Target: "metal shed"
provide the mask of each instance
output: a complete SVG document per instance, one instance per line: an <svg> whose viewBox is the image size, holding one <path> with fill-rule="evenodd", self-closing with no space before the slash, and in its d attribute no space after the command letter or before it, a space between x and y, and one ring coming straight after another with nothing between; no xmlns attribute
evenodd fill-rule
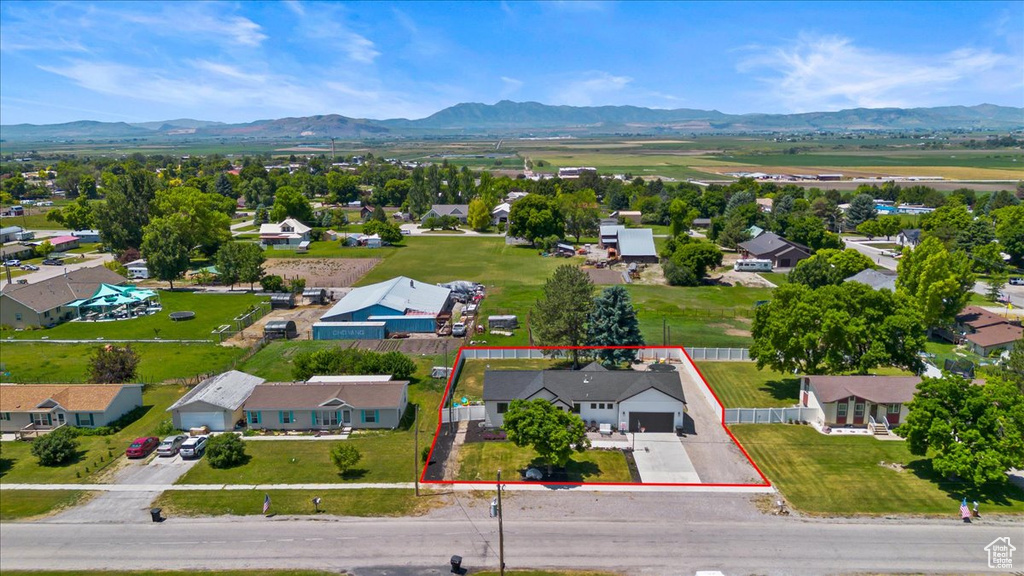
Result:
<svg viewBox="0 0 1024 576"><path fill-rule="evenodd" d="M270 298L271 308L274 309L290 309L295 307L295 295L290 293L283 294L272 294Z"/></svg>
<svg viewBox="0 0 1024 576"><path fill-rule="evenodd" d="M316 304L320 305L328 303L328 294L326 289L322 288L307 288L302 292L302 297L307 300L312 304Z"/></svg>
<svg viewBox="0 0 1024 576"><path fill-rule="evenodd" d="M267 323L264 328L264 337L268 339L290 339L298 336L296 324L293 320L272 320Z"/></svg>
<svg viewBox="0 0 1024 576"><path fill-rule="evenodd" d="M312 331L314 340L337 340L360 339L384 339L386 335L385 322L318 322L313 325Z"/></svg>
<svg viewBox="0 0 1024 576"><path fill-rule="evenodd" d="M488 317L488 329L493 329L510 330L518 327L518 323L517 316L513 315L496 315Z"/></svg>

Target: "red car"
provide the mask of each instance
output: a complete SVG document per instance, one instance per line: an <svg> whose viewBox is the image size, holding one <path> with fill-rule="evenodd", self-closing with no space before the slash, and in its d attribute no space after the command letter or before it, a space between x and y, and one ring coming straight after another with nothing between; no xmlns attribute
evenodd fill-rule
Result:
<svg viewBox="0 0 1024 576"><path fill-rule="evenodd" d="M150 454L159 444L159 439L155 437L141 437L135 439L127 449L125 453L128 458L143 458Z"/></svg>

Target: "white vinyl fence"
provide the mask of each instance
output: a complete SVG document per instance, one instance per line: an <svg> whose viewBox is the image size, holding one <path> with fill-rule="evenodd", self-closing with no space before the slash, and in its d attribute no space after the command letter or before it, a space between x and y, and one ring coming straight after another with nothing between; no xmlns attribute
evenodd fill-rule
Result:
<svg viewBox="0 0 1024 576"><path fill-rule="evenodd" d="M808 422L814 421L821 413L817 408L803 407L792 407L788 408L738 408L725 410L725 424L749 423L771 423Z"/></svg>
<svg viewBox="0 0 1024 576"><path fill-rule="evenodd" d="M446 423L450 422L450 415L455 422L479 420L486 420L486 414L485 405L472 405L468 406L460 405L451 409L443 408L441 422Z"/></svg>
<svg viewBox="0 0 1024 576"><path fill-rule="evenodd" d="M752 361L749 354L749 349L743 348L688 348L686 349L691 358L695 361Z"/></svg>

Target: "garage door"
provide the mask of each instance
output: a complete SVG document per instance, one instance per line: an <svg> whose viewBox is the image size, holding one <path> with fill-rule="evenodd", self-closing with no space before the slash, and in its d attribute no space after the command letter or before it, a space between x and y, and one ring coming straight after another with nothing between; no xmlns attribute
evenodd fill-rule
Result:
<svg viewBox="0 0 1024 576"><path fill-rule="evenodd" d="M208 426L211 431L224 431L224 416L222 412L195 412L195 413L181 412L181 425L184 430L197 427Z"/></svg>
<svg viewBox="0 0 1024 576"><path fill-rule="evenodd" d="M632 432L639 432L641 427L647 432L674 432L674 413L670 412L630 412L629 429Z"/></svg>

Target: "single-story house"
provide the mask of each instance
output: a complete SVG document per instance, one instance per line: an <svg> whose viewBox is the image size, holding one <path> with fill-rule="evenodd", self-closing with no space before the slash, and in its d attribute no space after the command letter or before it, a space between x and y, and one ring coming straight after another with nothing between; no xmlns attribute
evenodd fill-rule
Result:
<svg viewBox="0 0 1024 576"><path fill-rule="evenodd" d="M909 412L906 406L913 398L921 378L916 376L887 376L855 375L851 376L802 376L801 381L801 391L800 402L802 406L819 410L819 424L831 427L868 427L872 419L884 429L902 424Z"/></svg>
<svg viewBox="0 0 1024 576"><path fill-rule="evenodd" d="M0 432L12 432L31 431L43 433L64 425L88 428L106 426L132 410L142 406L142 384L113 384L91 385L57 384L38 385L32 384L0 384Z"/></svg>
<svg viewBox="0 0 1024 576"><path fill-rule="evenodd" d="M710 227L711 223L711 218L695 218L692 224L693 228L706 229Z"/></svg>
<svg viewBox="0 0 1024 576"><path fill-rule="evenodd" d="M126 268L131 279L149 279L149 271L147 265L147 261L144 259L138 259L125 264Z"/></svg>
<svg viewBox="0 0 1024 576"><path fill-rule="evenodd" d="M483 395L487 426L501 427L509 402L518 399L528 400L542 398L551 402L563 410L578 414L586 423L610 424L614 430L625 426L631 431L670 432L683 425L686 402L679 374L672 372L608 371L595 363L580 370L485 370Z"/></svg>
<svg viewBox="0 0 1024 576"><path fill-rule="evenodd" d="M432 217L437 218L444 216L449 216L457 218L463 224L467 223L468 213L468 204L448 205L438 204L431 207L421 218L421 223Z"/></svg>
<svg viewBox="0 0 1024 576"><path fill-rule="evenodd" d="M6 261L12 259L19 259L31 257L34 252L34 247L30 245L18 244L13 244L1 247L0 250L0 261Z"/></svg>
<svg viewBox="0 0 1024 576"><path fill-rule="evenodd" d="M0 208L0 217L4 217L19 216L24 215L24 207L20 205L15 205L13 206Z"/></svg>
<svg viewBox="0 0 1024 576"><path fill-rule="evenodd" d="M354 428L397 428L408 405L408 381L387 380L327 383L264 383L255 387L244 406L247 426L254 429L287 430L305 430L337 428L350 426Z"/></svg>
<svg viewBox="0 0 1024 576"><path fill-rule="evenodd" d="M492 220L492 224L496 226L508 222L511 206L509 202L505 202L497 205L491 212Z"/></svg>
<svg viewBox="0 0 1024 576"><path fill-rule="evenodd" d="M320 323L356 322L384 322L388 332L407 332L434 333L450 316L454 302L450 289L417 281L400 275L390 280L367 286L355 288L343 297L321 317Z"/></svg>
<svg viewBox="0 0 1024 576"><path fill-rule="evenodd" d="M810 248L787 240L772 232L765 232L756 238L743 242L738 245L744 259L764 259L771 260L774 268L794 268L798 262L809 257L811 252Z"/></svg>
<svg viewBox="0 0 1024 576"><path fill-rule="evenodd" d="M901 246L908 246L912 248L917 246L921 240L921 229L902 229L896 237L896 243Z"/></svg>
<svg viewBox="0 0 1024 576"><path fill-rule="evenodd" d="M30 230L26 230L19 233L15 236L16 241L21 242L32 240L35 238L35 232Z"/></svg>
<svg viewBox="0 0 1024 576"><path fill-rule="evenodd" d="M961 311L955 318L956 329L962 333L970 333L991 326L1011 323L1008 319L977 306L968 306Z"/></svg>
<svg viewBox="0 0 1024 576"><path fill-rule="evenodd" d="M174 426L179 429L186 430L206 425L211 431L231 431L237 422L243 419L243 406L256 386L263 383L264 379L237 370L231 370L209 378L196 386L168 408L171 413Z"/></svg>
<svg viewBox="0 0 1024 576"><path fill-rule="evenodd" d="M530 193L523 191L510 191L505 199L507 203L511 204L512 203L519 199L526 197Z"/></svg>
<svg viewBox="0 0 1024 576"><path fill-rule="evenodd" d="M72 235L79 238L80 242L89 243L97 243L101 242L99 231L94 229L88 229L86 230L77 230L72 232Z"/></svg>
<svg viewBox="0 0 1024 576"><path fill-rule="evenodd" d="M875 290L879 290L886 289L895 292L897 275L895 271L884 269L875 270L868 268L844 280L844 282L858 282L869 286Z"/></svg>
<svg viewBox="0 0 1024 576"><path fill-rule="evenodd" d="M1011 351L1014 346L1024 335L1024 329L1009 323L1003 323L984 327L966 335L964 339L967 345L972 351L981 356L987 356L997 351Z"/></svg>
<svg viewBox="0 0 1024 576"><path fill-rule="evenodd" d="M265 246L277 245L288 246L297 246L303 242L309 242L311 228L292 218L287 218L279 223L272 223L262 224L259 231L260 237L260 243Z"/></svg>
<svg viewBox="0 0 1024 576"><path fill-rule="evenodd" d="M641 224L642 212L640 211L614 211L609 216L619 221L626 222L630 222L637 225Z"/></svg>
<svg viewBox="0 0 1024 576"><path fill-rule="evenodd" d="M362 206L360 210L360 219L365 222L369 220L373 215L376 207L370 206Z"/></svg>
<svg viewBox="0 0 1024 576"><path fill-rule="evenodd" d="M96 266L69 271L58 276L30 284L6 284L0 293L0 324L17 328L23 328L31 326L52 326L64 321L79 317L77 311L67 305L77 300L92 297L102 284L121 285L126 284L126 278L102 266Z"/></svg>
<svg viewBox="0 0 1024 576"><path fill-rule="evenodd" d="M44 241L49 241L54 248L54 252L62 252L79 247L80 241L78 237L70 235L65 235L61 236L53 237L42 240Z"/></svg>
<svg viewBox="0 0 1024 576"><path fill-rule="evenodd" d="M17 226L8 226L6 227L0 228L0 243L12 242L16 240L18 234L24 231L23 227Z"/></svg>

